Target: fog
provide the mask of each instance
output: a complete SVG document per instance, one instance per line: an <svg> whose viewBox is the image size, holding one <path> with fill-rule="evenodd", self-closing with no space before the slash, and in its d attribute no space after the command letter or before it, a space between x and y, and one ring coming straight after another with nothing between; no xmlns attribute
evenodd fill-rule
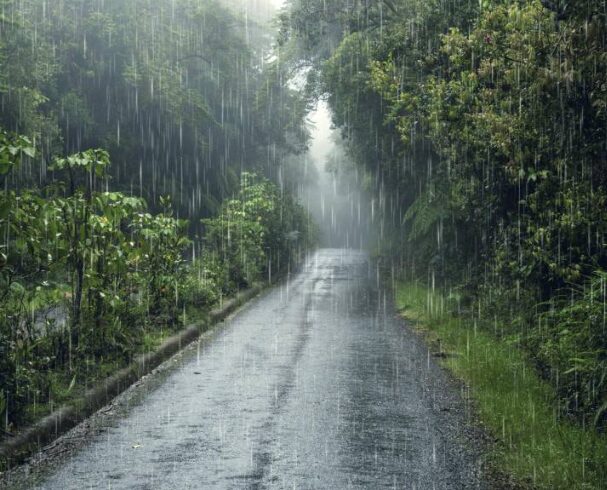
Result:
<svg viewBox="0 0 607 490"><path fill-rule="evenodd" d="M372 243L372 200L364 190L364 180L348 156L339 132L332 128L330 111L325 101L319 101L316 108L309 116L309 122L312 141L304 163L312 175L300 188L300 197L318 225L320 232L320 245L324 247L347 248L369 248Z"/></svg>

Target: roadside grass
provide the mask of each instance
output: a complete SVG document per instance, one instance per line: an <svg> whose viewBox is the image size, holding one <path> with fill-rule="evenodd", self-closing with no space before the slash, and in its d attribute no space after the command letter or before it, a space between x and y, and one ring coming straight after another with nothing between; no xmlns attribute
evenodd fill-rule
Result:
<svg viewBox="0 0 607 490"><path fill-rule="evenodd" d="M152 352L161 346L163 342L189 325L198 323L204 319L212 306L205 308L189 307L187 313L183 318L184 322L172 326L162 325L148 329L144 329L140 344L135 347L131 356L127 358L117 355L110 356L100 359L82 359L72 371L66 369L50 369L44 373L48 388L44 402L34 393L25 409L24 421L20 426L13 428L17 433L23 428L50 414L61 406L72 404L76 404L82 400L88 390L130 364L135 357Z"/></svg>
<svg viewBox="0 0 607 490"><path fill-rule="evenodd" d="M49 369L37 374L45 387L44 393L32 392L24 409L23 421L19 425L6 427L6 434L18 434L21 430L43 418L62 406L67 405L77 406L83 399L88 390L130 364L137 356L153 352L172 336L191 325L207 321L210 310L220 305L218 300L211 303L202 305L187 304L176 323L170 325L163 322L147 324L143 326L127 325L126 329L138 329L140 336L130 355L126 357L118 353L95 359L79 359L71 371L67 367ZM56 284L46 289L38 288L28 306L28 310L35 311L64 304L65 294L69 292L66 284ZM0 459L0 473L7 468L7 462Z"/></svg>
<svg viewBox="0 0 607 490"><path fill-rule="evenodd" d="M177 319L176 323L168 324L157 318L141 318L142 325L124 325L127 330L137 331L137 340L132 346L132 351L128 356L123 353L115 352L99 358L79 358L71 370L66 367L52 367L36 373L40 389L28 392L28 400L23 409L23 417L19 425L5 425L4 420L0 421L0 442L3 434L14 435L65 405L79 405L88 390L127 366L138 356L155 351L169 338L191 325L203 323L212 309L220 305L220 301L216 300L211 303L195 304L187 304ZM27 310L33 313L49 308L67 308L65 300L66 294L70 294L69 285L62 283L54 282L43 288L38 286L28 301ZM0 472L6 469L6 462L0 460ZM48 331L35 333L43 336L48 335ZM50 329L54 328L51 323Z"/></svg>
<svg viewBox="0 0 607 490"><path fill-rule="evenodd" d="M479 417L498 441L489 454L490 465L511 475L518 481L537 488L567 488L576 489L607 488L607 437L556 417L554 389L541 379L514 340L498 339L478 326L473 319L452 315L447 308L447 301L443 295L415 282L399 282L395 292L397 306L402 315L426 333L430 342L443 353L445 365L469 386L478 410Z"/></svg>
<svg viewBox="0 0 607 490"><path fill-rule="evenodd" d="M45 373L46 381L48 385L48 391L45 401L41 401L34 394L25 409L24 423L13 429L17 433L23 428L50 414L62 406L72 404L78 404L84 397L88 389L92 388L105 379L114 374L121 369L130 365L128 360L110 357L102 360L81 361L73 371L65 369L52 369ZM150 340L145 350L142 348L137 350L134 355L142 354L153 350L169 337L171 332L166 329Z"/></svg>

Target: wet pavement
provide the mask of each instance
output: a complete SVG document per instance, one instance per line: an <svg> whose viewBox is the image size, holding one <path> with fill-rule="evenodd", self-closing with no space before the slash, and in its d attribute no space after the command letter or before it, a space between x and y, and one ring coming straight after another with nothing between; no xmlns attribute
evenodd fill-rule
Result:
<svg viewBox="0 0 607 490"><path fill-rule="evenodd" d="M378 286L377 271L363 252L327 248L314 254L298 274L253 301L218 330L213 339L189 351L181 361L96 435L45 470L44 477L32 487L53 489L118 488L153 489L218 488L224 489L257 488L409 488L414 489L483 488L479 469L480 451L468 433L467 411L458 390L438 366L423 343L396 316L384 291Z"/></svg>

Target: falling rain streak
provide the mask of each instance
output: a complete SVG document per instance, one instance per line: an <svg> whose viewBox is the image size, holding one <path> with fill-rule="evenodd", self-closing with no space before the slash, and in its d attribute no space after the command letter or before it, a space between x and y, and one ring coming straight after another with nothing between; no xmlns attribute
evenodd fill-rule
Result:
<svg viewBox="0 0 607 490"><path fill-rule="evenodd" d="M0 0L0 486L23 488L603 488L607 487L607 18L605 0L377 0ZM112 400L164 351L181 349L200 332L204 336ZM208 322L236 305L241 293L262 287L267 290L218 326ZM103 403L110 404L72 429Z"/></svg>

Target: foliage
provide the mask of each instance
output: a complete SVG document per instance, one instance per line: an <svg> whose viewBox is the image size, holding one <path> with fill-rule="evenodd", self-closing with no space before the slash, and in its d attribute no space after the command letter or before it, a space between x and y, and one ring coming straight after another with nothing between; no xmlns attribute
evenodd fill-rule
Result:
<svg viewBox="0 0 607 490"><path fill-rule="evenodd" d="M186 311L207 309L224 295L271 274L291 266L310 241L306 215L293 199L262 178L247 199L239 187L240 173L262 166L270 177L282 176L285 156L305 150L308 135L303 120L307 102L286 84L279 60L269 62L270 41L257 13L245 18L217 1L177 0L115 0L93 3L83 0L60 0L52 2L0 0L0 126L16 133L0 130L0 414L8 424L7 431L28 421L32 406L48 408L82 390L85 384L126 362L187 320ZM237 249L221 248L209 224L209 236L203 236L202 218L218 215L218 211L244 226L233 227ZM259 234L285 233L300 230L300 239L259 238ZM225 199L239 192L238 202L246 202L245 215Z"/></svg>
<svg viewBox="0 0 607 490"><path fill-rule="evenodd" d="M380 214L387 228L393 224L393 242L385 245L403 266L402 273L432 277L442 288L457 287L464 298L468 314L499 335L519 335L524 346L537 361L540 372L553 382L561 396L560 413L604 429L603 405L607 391L604 376L605 335L588 292L597 290L596 279L607 269L606 210L607 49L604 1L594 0L581 2L515 1L486 2L397 0L364 5L386 15L361 17L362 2L336 2L324 11L319 2L291 0L289 16L283 18L281 38L286 46L294 45L310 59L320 87L313 90L328 97L336 125L341 128L359 165L374 173ZM317 31L330 22L338 26L330 46L324 45ZM572 288L577 291L570 303L561 300Z"/></svg>
<svg viewBox="0 0 607 490"><path fill-rule="evenodd" d="M265 61L271 48L265 27L255 20L255 15L245 18L218 1L176 0L109 0L98 4L83 0L59 0L48 3L33 0L5 3L2 8L3 18L12 20L0 29L0 125L28 136L37 146L41 165L24 165L14 181L28 186L46 177L46 167L56 155L75 154L89 148L104 148L112 153L115 164L109 169L116 190L130 190L154 204L160 195L172 195L174 210L197 226L200 216L214 215L223 199L231 195L239 185L234 173L266 164L270 151L275 156L267 172L274 178L285 154L304 146L307 135L302 124L305 106L296 92L288 88L276 67L280 64Z"/></svg>
<svg viewBox="0 0 607 490"><path fill-rule="evenodd" d="M185 265L184 254L191 241L186 236L188 221L175 219L172 215L171 203L169 198L160 200L164 207L164 212L156 216L146 213L138 213L131 224L131 230L138 239L133 245L135 252L130 255L131 264L136 270L144 284L145 297L149 313L157 316L163 312L169 312L169 318L174 320L180 313L174 309L179 305L179 292L185 276Z"/></svg>
<svg viewBox="0 0 607 490"><path fill-rule="evenodd" d="M223 296L270 275L270 266L277 273L295 264L312 241L307 216L302 207L266 179L243 173L241 187L236 199L225 201L217 218L205 220L207 231L201 257L188 259L188 251L197 246L188 236L189 222L176 218L170 197L160 197L161 213L150 213L143 199L107 190L110 159L105 150L87 150L55 161L50 168L56 178L42 189L6 190L0 193L1 210L0 225L4 242L0 257L0 409L10 428L28 421L31 406L49 405L78 391L90 376L102 376L105 368L123 365L165 331L177 328L187 320L186 309L205 310ZM35 156L28 139L4 134L7 168L15 170L22 158Z"/></svg>
<svg viewBox="0 0 607 490"><path fill-rule="evenodd" d="M49 369L62 368L78 372L78 366L84 359L111 356L117 352L128 357L136 346L135 335L123 328L120 321L135 301L131 292L136 283L133 271L136 265L134 257L148 250L163 251L162 245L173 248L177 255L163 256L167 263L182 263L181 250L175 243L183 239L183 223L168 230L177 237L167 243L157 240L142 228L128 234L128 222L146 207L142 200L115 193L97 190L97 179L103 178L109 165L109 157L106 151L90 150L56 161L52 170L65 173L70 183L56 181L41 191L29 190L20 192L4 191L0 196L5 211L0 223L5 240L0 277L2 294L0 300L0 348L3 354L0 369L7 419L14 423L20 423L26 414L23 407L35 399L42 403L50 394L46 373ZM64 282L69 284L62 296L48 294ZM19 163L20 153L12 150L10 164L14 167ZM45 319L40 313L54 310L59 313ZM153 218L161 222L171 219L163 217ZM56 324L62 317L70 320ZM140 275L148 279L145 269Z"/></svg>
<svg viewBox="0 0 607 490"><path fill-rule="evenodd" d="M533 370L533 364L518 347L516 337L500 339L480 328L475 320L451 314L456 309L455 293L448 297L417 282L398 282L396 289L396 303L407 318L415 321L415 326L422 330L432 344L434 352L444 358L446 363L467 385L484 422L497 441L489 448L488 463L516 478L517 487L547 488L603 488L607 479L607 439L604 434L597 434L591 429L578 427L569 420L558 419L554 414L555 390Z"/></svg>
<svg viewBox="0 0 607 490"><path fill-rule="evenodd" d="M27 137L18 135L10 135L3 130L0 134L0 175L4 176L10 172L16 165L18 165L23 157L33 158L35 155L35 150L31 142Z"/></svg>
<svg viewBox="0 0 607 490"><path fill-rule="evenodd" d="M214 252L207 255L208 270L219 268L229 271L222 279L230 281L223 284L224 292L230 292L240 287L251 285L265 277L271 277L273 268L275 273L293 265L301 259L301 254L313 244L313 237L308 219L302 207L288 194L280 194L278 188L267 180L250 173L243 173L240 191L236 199L229 200L223 205L218 217L204 220L206 248Z"/></svg>
<svg viewBox="0 0 607 490"><path fill-rule="evenodd" d="M606 300L607 276L606 272L600 272L590 279L581 290L573 290L568 297L552 299L548 310L541 315L537 329L532 332L529 341L533 346L533 350L538 352L538 360L545 369L549 369L552 378L559 380L556 385L563 411L572 415L591 414L590 422L597 426L603 426L607 417L607 391L604 386L607 381L607 330L604 325L607 320L605 308Z"/></svg>

